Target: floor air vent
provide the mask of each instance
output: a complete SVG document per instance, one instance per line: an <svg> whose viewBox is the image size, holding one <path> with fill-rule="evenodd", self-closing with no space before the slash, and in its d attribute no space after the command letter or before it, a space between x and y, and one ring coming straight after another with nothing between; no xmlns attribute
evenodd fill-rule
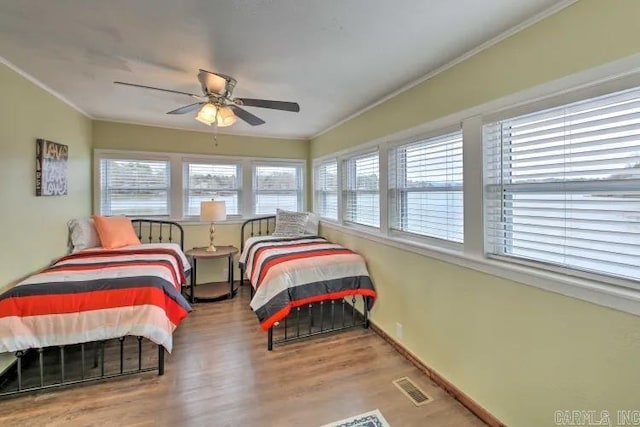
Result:
<svg viewBox="0 0 640 427"><path fill-rule="evenodd" d="M408 377L403 377L393 381L393 384L401 390L416 406L420 406L428 403L434 400L429 396L409 379Z"/></svg>

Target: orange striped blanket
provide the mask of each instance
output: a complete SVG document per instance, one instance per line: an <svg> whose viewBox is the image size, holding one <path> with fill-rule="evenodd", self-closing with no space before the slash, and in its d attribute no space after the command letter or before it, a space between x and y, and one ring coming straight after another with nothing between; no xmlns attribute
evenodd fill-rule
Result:
<svg viewBox="0 0 640 427"><path fill-rule="evenodd" d="M263 236L248 239L240 261L244 266L246 276L256 291L250 305L258 317L263 330L267 330L275 323L285 318L293 308L318 301L343 298L347 296L358 295L368 297L369 308L373 305L376 294L364 260L361 255L323 238L314 236L281 238Z"/></svg>
<svg viewBox="0 0 640 427"><path fill-rule="evenodd" d="M100 249L85 250L63 257L45 270L24 280L0 296L0 353L5 352L110 339L128 335L142 336L172 351L172 332L192 309L180 292L189 263L177 244L145 244L110 250Z"/></svg>

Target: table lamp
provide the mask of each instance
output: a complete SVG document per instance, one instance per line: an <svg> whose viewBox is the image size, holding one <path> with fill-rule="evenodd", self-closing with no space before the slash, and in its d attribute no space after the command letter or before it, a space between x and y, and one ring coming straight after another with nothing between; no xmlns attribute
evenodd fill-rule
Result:
<svg viewBox="0 0 640 427"><path fill-rule="evenodd" d="M216 249L213 243L214 241L215 228L214 223L216 221L222 221L226 219L226 206L225 201L216 201L213 200L209 201L202 201L201 204L200 220L203 222L210 222L210 244L206 251L215 253Z"/></svg>

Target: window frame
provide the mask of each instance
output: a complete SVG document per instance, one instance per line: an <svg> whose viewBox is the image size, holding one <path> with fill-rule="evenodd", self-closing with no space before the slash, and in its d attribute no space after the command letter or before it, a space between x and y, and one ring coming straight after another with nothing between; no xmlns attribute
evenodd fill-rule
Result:
<svg viewBox="0 0 640 427"><path fill-rule="evenodd" d="M173 170L173 166L169 157L164 155L152 154L148 156L144 156L139 153L128 153L120 152L110 152L95 159L94 164L94 212L103 216L102 207L101 164L102 160L141 161L139 162L148 161L167 162L169 170L167 192L168 210L168 214L164 215L143 215L145 217L155 218L159 219L166 218L171 218L174 211L174 206L172 202ZM141 215L130 215L133 217L140 217Z"/></svg>
<svg viewBox="0 0 640 427"><path fill-rule="evenodd" d="M506 263L510 263L607 284L640 290L640 279L633 279L583 267L566 265L548 261L509 254L503 251L504 247L492 242L490 236L492 222L490 212L494 210L488 205L496 202L496 197L484 196L484 254L486 258L493 259ZM571 180L565 181L541 182L525 182L505 183L502 176L499 182L493 182L487 171L487 163L488 153L483 153L484 184L485 194L494 194L497 189L502 194L508 187L513 195L543 192L548 194L565 193L565 197L586 192L615 191L626 190L631 191L636 188L632 185L634 181L624 182L613 179L589 179L582 181ZM517 109L518 113L495 120L484 120L483 128L500 125L502 121L517 120L529 114L544 113L553 108L571 107L573 103L594 100L604 95L613 94L625 89L616 89L608 90L601 94L603 86L599 86L593 91L585 93L581 91L569 97L570 101L555 98L552 104L532 109L531 105L524 109ZM488 138L483 136L483 152L490 149ZM626 89L640 88L640 83ZM530 161L535 159L526 159Z"/></svg>
<svg viewBox="0 0 640 427"><path fill-rule="evenodd" d="M336 223L340 221L340 208L341 204L340 182L342 175L340 169L340 160L336 157L332 157L319 162L315 163L313 167L313 179L312 184L314 213L320 218L324 220ZM323 215L318 209L320 194L333 194L333 192L318 189L317 184L319 180L319 176L320 168L330 164L335 164L336 170L336 189L335 193L336 201L336 218L331 218Z"/></svg>
<svg viewBox="0 0 640 427"><path fill-rule="evenodd" d="M258 216L275 215L277 212L269 213L257 213L256 198L257 192L255 192L257 175L256 174L256 169L260 167L295 167L297 170L297 187L296 192L298 208L297 211L303 212L306 211L306 190L305 186L306 182L306 172L305 163L302 161L294 161L266 160L263 159L259 160L253 160L250 167L251 173L251 210L252 214ZM292 190L281 190L284 191L294 191Z"/></svg>
<svg viewBox="0 0 640 427"><path fill-rule="evenodd" d="M253 165L259 164L264 165L295 166L300 170L299 179L301 183L300 199L301 210L307 210L306 189L307 175L306 160L297 158L276 158L212 155L204 155L181 153L107 149L94 149L93 156L93 212L100 212L101 207L100 168L100 160L105 159L144 160L160 160L169 161L170 169L170 215L161 217L185 224L200 224L198 216L186 216L184 211L185 193L184 183L185 177L185 165L189 163L218 164L238 164L240 172L238 178L241 186L240 191L239 206L241 210L240 215L228 215L226 222L241 222L247 219L262 215L255 214L255 208L253 204Z"/></svg>
<svg viewBox="0 0 640 427"><path fill-rule="evenodd" d="M187 187L188 179L188 166L194 164L218 166L236 166L236 188L219 190L220 193L225 191L237 193L237 198L238 212L235 214L226 213L228 217L237 218L241 218L243 210L243 169L241 161L224 159L225 160L207 160L200 158L189 159L189 158L182 159L183 179L182 185L183 195L183 203L182 218L188 220L194 220L198 218L198 215L188 215L187 202L188 204L188 197L187 192L191 190Z"/></svg>
<svg viewBox="0 0 640 427"><path fill-rule="evenodd" d="M465 241L464 234L464 169L462 176L462 184L459 188L463 196L463 234L462 241L458 241L439 237L431 235L422 234L400 229L394 227L394 218L398 215L393 192L402 190L395 188L395 183L392 187L392 180L398 170L399 165L397 161L392 160L394 153L405 147L452 135L460 132L460 136L463 140L463 131L461 125L456 125L438 129L437 131L426 134L400 142L391 144L387 147L388 157L387 168L389 172L388 190L388 232L390 236L395 236L404 239L419 242L423 242L432 245L455 250L462 250ZM421 187L413 191L424 191L424 187ZM464 140L460 145L463 150ZM445 188L455 188L453 186Z"/></svg>
<svg viewBox="0 0 640 427"><path fill-rule="evenodd" d="M366 229L370 229L379 230L383 229L383 221L382 208L383 194L381 190L383 186L382 181L382 171L383 169L381 165L382 159L380 146L375 147L355 152L345 156L341 160L338 167L341 171L339 186L339 199L341 203L342 212L337 212L342 224L348 224L355 227L362 227ZM378 186L377 191L369 190L362 190L368 194L378 194L378 205L379 209L378 216L378 225L367 224L347 219L346 216L347 210L346 205L347 193L352 192L355 196L360 191L356 190L345 189L345 183L349 178L346 173L352 174L349 168L349 162L354 162L361 158L365 158L373 154L377 154L378 160ZM355 181L356 176L354 174L351 178ZM385 193L385 202L386 200L386 191Z"/></svg>

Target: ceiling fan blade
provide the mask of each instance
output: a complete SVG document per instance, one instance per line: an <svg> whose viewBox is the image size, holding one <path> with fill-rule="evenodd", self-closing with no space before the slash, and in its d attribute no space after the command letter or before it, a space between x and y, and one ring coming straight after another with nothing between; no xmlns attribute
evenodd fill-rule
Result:
<svg viewBox="0 0 640 427"><path fill-rule="evenodd" d="M265 121L256 116L249 112L235 105L231 105L230 108L235 112L236 116L253 126L261 125L265 123Z"/></svg>
<svg viewBox="0 0 640 427"><path fill-rule="evenodd" d="M299 112L300 108L299 104L294 102L279 101L259 99L247 98L236 98L235 100L241 102L241 105L246 106L266 108L288 111L293 112Z"/></svg>
<svg viewBox="0 0 640 427"><path fill-rule="evenodd" d="M115 84L140 88L149 89L166 92L180 94L190 96L198 99L203 98L201 97L203 96L190 93L175 90L159 88L131 83L124 82L118 81L114 81L114 85Z"/></svg>
<svg viewBox="0 0 640 427"><path fill-rule="evenodd" d="M198 75L198 80L200 81L202 88L204 94L213 93L221 95L225 95L227 85L229 81L236 81L228 76L211 72L206 70L200 69Z"/></svg>
<svg viewBox="0 0 640 427"><path fill-rule="evenodd" d="M168 112L165 114L184 114L189 112L198 110L199 109L201 105L205 104L205 102L198 102L188 105L184 106Z"/></svg>

